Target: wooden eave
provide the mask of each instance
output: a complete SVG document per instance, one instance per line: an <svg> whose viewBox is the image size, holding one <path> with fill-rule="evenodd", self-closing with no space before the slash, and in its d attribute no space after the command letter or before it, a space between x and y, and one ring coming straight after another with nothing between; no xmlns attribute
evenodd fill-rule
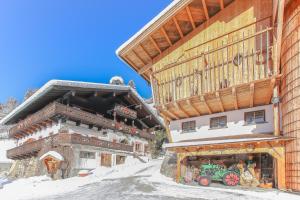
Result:
<svg viewBox="0 0 300 200"><path fill-rule="evenodd" d="M171 47L186 40L189 36L191 32L197 31L196 28L210 20L209 19L225 8L235 0L176 0L159 15L155 18L139 32L117 50L117 55L129 65L149 82L152 71L151 67L154 62L165 53L170 51Z"/></svg>
<svg viewBox="0 0 300 200"><path fill-rule="evenodd" d="M245 83L226 88L224 88L214 92L207 92L200 96L195 95L187 98L160 105L156 107L159 112L165 116L170 120L177 120L187 118L194 117L235 110L240 109L249 108L257 106L267 105L271 103L274 86L279 83L281 79L281 75L277 75L264 79L257 80L249 83Z"/></svg>
<svg viewBox="0 0 300 200"><path fill-rule="evenodd" d="M210 150L225 149L230 148L234 149L247 148L256 148L263 147L272 148L275 146L284 146L285 144L286 143L291 141L295 139L296 138L284 137L276 137L278 138L273 138L267 139L265 138L261 140L257 140L247 141L228 142L225 140L221 143L212 144L196 145L182 146L166 147L168 150L177 152L178 153L191 152L205 150Z"/></svg>

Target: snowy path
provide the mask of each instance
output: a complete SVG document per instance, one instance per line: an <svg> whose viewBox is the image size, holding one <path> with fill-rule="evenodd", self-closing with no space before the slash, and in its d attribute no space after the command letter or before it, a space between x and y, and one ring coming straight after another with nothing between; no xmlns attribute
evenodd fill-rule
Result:
<svg viewBox="0 0 300 200"><path fill-rule="evenodd" d="M137 200L142 200L146 199L153 200L159 199L168 200L178 200L187 199L192 200L196 199L203 200L217 200L221 199L232 200L268 200L287 199L292 200L296 199L300 200L300 196L285 193L272 190L268 191L250 191L226 188L214 187L187 186L177 184L168 178L162 176L159 172L161 161L158 160L145 164L138 163L130 166L125 166L115 169L109 169L96 173L90 177L80 178L77 177L58 181L44 181L35 183L35 186L25 185L24 182L17 188L17 183L13 183L2 191L0 189L0 199L14 200L26 199L27 200L84 200ZM17 193L17 191L24 194Z"/></svg>

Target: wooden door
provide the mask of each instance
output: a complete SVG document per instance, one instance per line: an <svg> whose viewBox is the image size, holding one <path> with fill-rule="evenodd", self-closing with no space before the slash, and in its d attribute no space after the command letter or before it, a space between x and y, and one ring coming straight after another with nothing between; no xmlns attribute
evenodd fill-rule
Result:
<svg viewBox="0 0 300 200"><path fill-rule="evenodd" d="M101 153L101 166L110 167L111 167L112 159L112 155L107 153Z"/></svg>

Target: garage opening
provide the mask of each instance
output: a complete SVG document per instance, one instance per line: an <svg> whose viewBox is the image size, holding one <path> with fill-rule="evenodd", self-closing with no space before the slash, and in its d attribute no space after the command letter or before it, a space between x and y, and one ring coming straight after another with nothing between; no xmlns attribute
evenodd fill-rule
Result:
<svg viewBox="0 0 300 200"><path fill-rule="evenodd" d="M276 187L277 183L276 184L275 163L276 159L275 159L270 155L266 153L258 153L256 154L247 154L227 155L205 156L189 156L184 159L181 164L182 165L181 170L182 177L181 178L184 183L192 184L193 183L207 186L213 182L217 182L222 183L228 186L233 186L240 185L244 186L269 188Z"/></svg>

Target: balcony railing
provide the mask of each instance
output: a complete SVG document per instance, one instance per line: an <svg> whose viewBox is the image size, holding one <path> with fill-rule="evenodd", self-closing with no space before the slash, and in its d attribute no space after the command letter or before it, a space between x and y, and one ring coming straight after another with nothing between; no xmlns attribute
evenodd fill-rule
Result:
<svg viewBox="0 0 300 200"><path fill-rule="evenodd" d="M89 137L83 136L79 134L59 134L51 136L50 136L46 138L31 142L23 144L23 145L16 147L7 151L7 157L11 159L16 159L30 156L35 155L44 147L48 145L49 146L55 146L69 144L76 144L93 146L116 150L129 152L133 152L133 146L120 143L116 143L98 139L98 138L93 137Z"/></svg>
<svg viewBox="0 0 300 200"><path fill-rule="evenodd" d="M161 64L156 67L152 77L152 83L155 96L155 101L156 105L166 104L194 96L199 96L208 93L217 91L226 88L269 78L274 74L273 69L272 56L273 44L272 40L273 30L269 27L257 27L257 24L252 24L234 32L221 36L215 39L184 51L184 53L167 65Z"/></svg>
<svg viewBox="0 0 300 200"><path fill-rule="evenodd" d="M37 125L43 126L47 120L54 118L56 116L64 116L68 118L76 121L80 121L86 124L92 124L101 127L111 129L116 129L128 134L136 135L148 139L153 139L153 135L144 130L141 130L135 127L126 125L126 124L116 122L113 120L104 117L100 115L93 114L79 109L68 106L55 102L53 102L44 108L21 121L16 125L10 129L9 133L11 137L13 137L18 134L25 134L32 129L33 126Z"/></svg>

